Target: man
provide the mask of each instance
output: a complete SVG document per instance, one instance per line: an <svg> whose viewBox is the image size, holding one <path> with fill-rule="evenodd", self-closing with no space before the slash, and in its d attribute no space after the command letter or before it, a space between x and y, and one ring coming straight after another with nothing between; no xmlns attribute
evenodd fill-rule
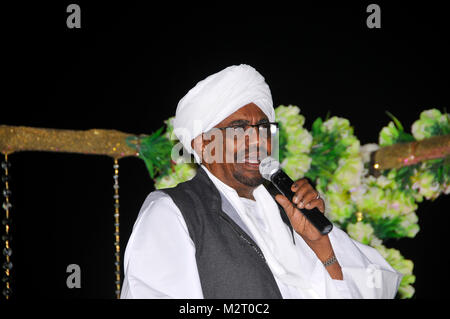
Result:
<svg viewBox="0 0 450 319"><path fill-rule="evenodd" d="M347 234L335 226L329 234L323 236L305 218L298 208L309 209L316 207L324 214L325 208L324 201L305 178L296 181L292 186L294 204L280 193L273 197L263 183L263 179L258 169L260 158L271 154L272 145L271 130L276 125L271 92L263 77L253 68L247 65L229 67L200 81L178 104L173 130L187 151L191 152L200 165L194 178L173 188L152 192L144 202L125 251L125 276L121 298L394 298L402 276L388 264L375 249L350 239ZM239 129L249 134L240 139L226 133Z"/></svg>

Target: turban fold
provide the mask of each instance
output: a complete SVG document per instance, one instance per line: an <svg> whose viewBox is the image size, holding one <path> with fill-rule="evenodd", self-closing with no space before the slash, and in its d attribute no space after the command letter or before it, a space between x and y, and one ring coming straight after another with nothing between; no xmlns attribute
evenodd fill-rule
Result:
<svg viewBox="0 0 450 319"><path fill-rule="evenodd" d="M199 82L179 101L173 123L174 127L174 133L188 152L192 153L191 140L204 132L208 131L240 108L250 103L256 104L265 114L272 123L275 118L272 98L269 86L267 85L263 76L251 66L243 64L228 67L221 71L210 76Z"/></svg>

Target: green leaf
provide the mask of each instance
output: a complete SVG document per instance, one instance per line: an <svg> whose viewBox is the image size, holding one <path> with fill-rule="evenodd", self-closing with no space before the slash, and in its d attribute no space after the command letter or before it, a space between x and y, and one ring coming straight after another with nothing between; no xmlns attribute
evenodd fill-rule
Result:
<svg viewBox="0 0 450 319"><path fill-rule="evenodd" d="M322 119L319 117L313 122L312 129L312 134L315 135L319 135L321 132L322 123L323 123Z"/></svg>
<svg viewBox="0 0 450 319"><path fill-rule="evenodd" d="M404 129L401 123L394 115L387 111L386 112L386 113L394 122L398 130L403 132L404 130Z"/></svg>
<svg viewBox="0 0 450 319"><path fill-rule="evenodd" d="M126 139L126 143L130 146L137 149L140 158L144 160L148 171L152 179L154 178L156 174L163 172L170 168L171 162L170 154L173 145L172 142L162 135L163 127L162 127L149 136L144 135L137 138L133 136ZM134 140L134 143L130 142Z"/></svg>
<svg viewBox="0 0 450 319"><path fill-rule="evenodd" d="M415 141L415 138L410 134L403 131L399 130L399 136L396 141L396 143L404 143L411 142Z"/></svg>
<svg viewBox="0 0 450 319"><path fill-rule="evenodd" d="M371 225L374 229L374 232L377 237L381 239L396 238L404 237L404 234L402 232L403 228L400 225L401 220L399 216L391 219L389 218L383 218L375 220L370 220Z"/></svg>

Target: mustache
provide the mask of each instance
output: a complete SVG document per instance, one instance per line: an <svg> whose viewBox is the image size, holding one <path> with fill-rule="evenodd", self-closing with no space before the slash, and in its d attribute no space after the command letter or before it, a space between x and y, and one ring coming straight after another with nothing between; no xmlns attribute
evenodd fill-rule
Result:
<svg viewBox="0 0 450 319"><path fill-rule="evenodd" d="M239 159L244 160L250 159L259 161L268 156L267 148L264 147L257 150L251 150L247 148L242 150L238 150L234 152L235 161L237 161L237 163Z"/></svg>

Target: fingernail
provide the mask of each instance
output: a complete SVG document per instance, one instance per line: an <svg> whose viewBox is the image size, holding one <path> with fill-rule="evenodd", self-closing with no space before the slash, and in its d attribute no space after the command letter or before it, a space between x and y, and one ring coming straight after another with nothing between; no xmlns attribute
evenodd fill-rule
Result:
<svg viewBox="0 0 450 319"><path fill-rule="evenodd" d="M299 201L301 202L297 205L301 208L305 207L304 206L304 205L303 201Z"/></svg>
<svg viewBox="0 0 450 319"><path fill-rule="evenodd" d="M311 207L311 204L309 202L306 206L307 208Z"/></svg>
<svg viewBox="0 0 450 319"><path fill-rule="evenodd" d="M298 201L298 197L296 196L293 197L293 201L296 205Z"/></svg>

